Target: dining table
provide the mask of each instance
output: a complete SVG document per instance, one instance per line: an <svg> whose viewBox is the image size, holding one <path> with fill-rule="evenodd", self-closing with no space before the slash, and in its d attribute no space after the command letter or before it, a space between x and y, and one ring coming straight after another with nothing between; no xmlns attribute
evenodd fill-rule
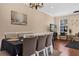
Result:
<svg viewBox="0 0 79 59"><path fill-rule="evenodd" d="M10 54L12 56L17 56L15 55L22 56L23 52L23 41L18 40L14 41L8 41L7 39L3 39L1 45L1 51L5 51L4 50Z"/></svg>

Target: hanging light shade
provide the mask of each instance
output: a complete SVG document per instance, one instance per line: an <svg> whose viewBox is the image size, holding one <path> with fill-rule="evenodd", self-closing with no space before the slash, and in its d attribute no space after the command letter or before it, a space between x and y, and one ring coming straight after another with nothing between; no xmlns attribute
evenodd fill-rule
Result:
<svg viewBox="0 0 79 59"><path fill-rule="evenodd" d="M75 11L72 13L79 13L79 10Z"/></svg>
<svg viewBox="0 0 79 59"><path fill-rule="evenodd" d="M35 8L37 10L39 8L43 7L43 3L31 3L28 5L32 8Z"/></svg>

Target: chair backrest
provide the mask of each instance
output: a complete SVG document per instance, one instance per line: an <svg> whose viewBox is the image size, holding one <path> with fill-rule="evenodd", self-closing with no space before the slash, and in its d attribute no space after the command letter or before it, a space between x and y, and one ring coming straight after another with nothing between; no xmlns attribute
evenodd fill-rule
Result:
<svg viewBox="0 0 79 59"><path fill-rule="evenodd" d="M34 33L26 32L24 33L20 33L19 32L18 37L22 37L26 34L27 35L28 34L32 34Z"/></svg>
<svg viewBox="0 0 79 59"><path fill-rule="evenodd" d="M26 35L30 36L28 35L33 34L33 33L26 32L28 33L19 33L18 36L19 40L23 40L24 36L28 36Z"/></svg>
<svg viewBox="0 0 79 59"><path fill-rule="evenodd" d="M45 46L47 47L51 45L52 44L53 34L47 34L47 36Z"/></svg>
<svg viewBox="0 0 79 59"><path fill-rule="evenodd" d="M5 39L17 39L18 37L17 33L13 33L9 32L11 33L5 33Z"/></svg>
<svg viewBox="0 0 79 59"><path fill-rule="evenodd" d="M36 49L37 38L39 37L35 36L34 37L32 36L28 38L26 38L28 37L24 38L23 43L23 56L29 56L35 53Z"/></svg>
<svg viewBox="0 0 79 59"><path fill-rule="evenodd" d="M38 36L38 37L36 50L39 51L45 48L46 37L48 36L45 35L42 35Z"/></svg>

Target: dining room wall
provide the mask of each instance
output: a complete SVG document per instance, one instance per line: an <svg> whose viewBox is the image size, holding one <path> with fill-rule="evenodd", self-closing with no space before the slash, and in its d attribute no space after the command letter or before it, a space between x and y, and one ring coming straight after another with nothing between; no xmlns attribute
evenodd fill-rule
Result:
<svg viewBox="0 0 79 59"><path fill-rule="evenodd" d="M64 16L65 18L66 20L67 18L68 25L67 23L68 29L67 35L69 35L69 29L73 30L72 31L72 35L74 35L79 32L79 14L71 14L63 16L58 16L54 17L55 21L56 19L57 31L60 36L60 19L61 21Z"/></svg>
<svg viewBox="0 0 79 59"><path fill-rule="evenodd" d="M52 17L44 13L34 9L30 8L25 4L21 3L1 3L0 6L0 37L1 39L4 38L4 33L7 32L49 32L49 25L52 19ZM15 25L11 24L11 12L12 10L17 12L22 13L26 15L27 15L27 25Z"/></svg>

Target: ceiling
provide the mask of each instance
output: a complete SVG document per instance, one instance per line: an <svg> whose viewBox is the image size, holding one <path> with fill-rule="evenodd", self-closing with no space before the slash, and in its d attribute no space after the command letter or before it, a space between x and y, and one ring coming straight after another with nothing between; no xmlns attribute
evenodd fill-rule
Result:
<svg viewBox="0 0 79 59"><path fill-rule="evenodd" d="M39 11L43 12L51 16L59 16L71 14L73 13L73 11L79 10L79 3L44 3L44 7L40 8Z"/></svg>

